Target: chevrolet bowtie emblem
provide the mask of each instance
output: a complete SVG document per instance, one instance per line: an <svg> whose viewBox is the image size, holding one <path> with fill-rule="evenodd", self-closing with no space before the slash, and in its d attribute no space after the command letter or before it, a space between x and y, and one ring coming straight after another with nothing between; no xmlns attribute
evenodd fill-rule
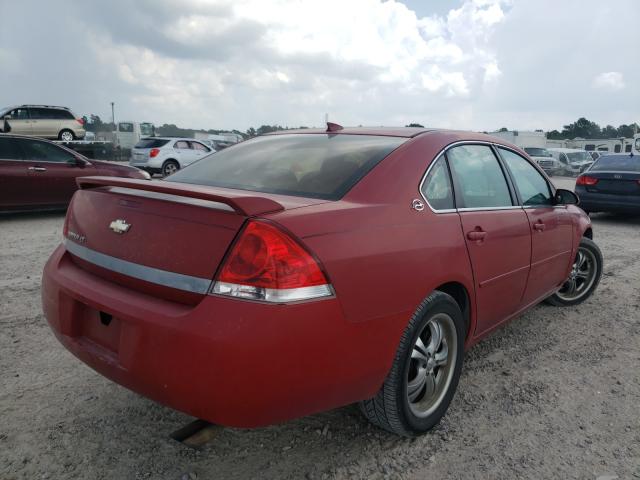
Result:
<svg viewBox="0 0 640 480"><path fill-rule="evenodd" d="M126 222L126 220L120 219L116 219L110 223L109 228L114 232L118 234L122 234L127 232L131 226L131 225Z"/></svg>

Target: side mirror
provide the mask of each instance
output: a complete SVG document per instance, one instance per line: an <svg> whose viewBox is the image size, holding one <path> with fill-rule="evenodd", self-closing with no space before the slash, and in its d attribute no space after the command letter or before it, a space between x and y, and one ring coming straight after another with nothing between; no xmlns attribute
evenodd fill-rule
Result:
<svg viewBox="0 0 640 480"><path fill-rule="evenodd" d="M579 205L579 197L572 191L564 189L557 189L555 195L555 205Z"/></svg>

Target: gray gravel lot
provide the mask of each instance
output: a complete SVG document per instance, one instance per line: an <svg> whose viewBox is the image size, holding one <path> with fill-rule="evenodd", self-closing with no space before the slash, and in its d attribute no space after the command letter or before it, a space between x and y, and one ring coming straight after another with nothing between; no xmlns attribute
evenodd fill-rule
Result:
<svg viewBox="0 0 640 480"><path fill-rule="evenodd" d="M604 277L594 297L578 307L563 309L540 305L500 330L468 352L459 388L448 414L436 429L421 438L409 440L392 436L367 424L354 405L260 430L225 429L199 452L172 441L168 435L192 418L156 404L106 380L75 359L53 337L41 312L39 291L42 266L61 238L63 214L41 214L0 217L0 479L63 479L316 478L566 478L571 479L640 478L640 219L601 214L593 216L595 238L605 257ZM572 186L573 180L554 179L560 186Z"/></svg>

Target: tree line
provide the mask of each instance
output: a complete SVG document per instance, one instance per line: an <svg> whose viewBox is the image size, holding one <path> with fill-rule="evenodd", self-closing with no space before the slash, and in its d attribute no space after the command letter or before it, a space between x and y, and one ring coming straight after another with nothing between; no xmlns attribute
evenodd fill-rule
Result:
<svg viewBox="0 0 640 480"><path fill-rule="evenodd" d="M564 126L561 131L555 130L547 131L547 139L565 139L584 138L595 139L618 138L632 138L635 133L640 132L640 127L637 123L623 124L617 127L610 125L602 127L596 123L581 116L577 121ZM173 124L164 124L156 127L156 134L162 136L173 136L194 137L195 132L204 132L212 134L233 133L239 134L245 139L272 132L291 129L289 126L273 125L262 125L256 128L252 127L243 132L235 129L231 130L218 130L214 129L204 130L181 128ZM99 115L83 116L85 130L93 132L109 132L115 130L113 122L103 122ZM424 128L420 123L410 123L405 126ZM498 131L508 131L505 126ZM298 129L306 129L306 126L299 126Z"/></svg>

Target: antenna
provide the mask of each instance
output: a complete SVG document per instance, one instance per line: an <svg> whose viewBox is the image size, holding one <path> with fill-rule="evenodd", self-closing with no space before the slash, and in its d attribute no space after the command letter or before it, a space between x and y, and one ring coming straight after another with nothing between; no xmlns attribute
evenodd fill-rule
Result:
<svg viewBox="0 0 640 480"><path fill-rule="evenodd" d="M344 127L336 123L328 122L329 121L326 122L327 126L327 132L336 132L342 130L343 130Z"/></svg>

